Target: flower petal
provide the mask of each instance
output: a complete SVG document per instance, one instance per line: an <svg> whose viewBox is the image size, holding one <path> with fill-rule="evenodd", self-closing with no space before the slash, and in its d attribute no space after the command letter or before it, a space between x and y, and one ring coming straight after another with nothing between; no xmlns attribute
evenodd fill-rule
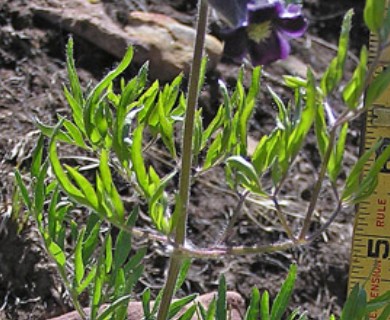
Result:
<svg viewBox="0 0 390 320"><path fill-rule="evenodd" d="M248 3L253 0L208 0L209 4L222 16L231 27L235 28L247 25L247 7Z"/></svg>
<svg viewBox="0 0 390 320"><path fill-rule="evenodd" d="M224 46L224 56L228 58L237 63L241 63L242 59L248 54L248 41L247 34L245 28L241 28L231 31L225 31L222 36L225 43Z"/></svg>
<svg viewBox="0 0 390 320"><path fill-rule="evenodd" d="M259 2L255 3L249 3L248 6L248 24L259 24L267 21L271 21L277 18L278 18L278 12L277 3L262 2Z"/></svg>
<svg viewBox="0 0 390 320"><path fill-rule="evenodd" d="M251 59L253 65L266 65L280 59L286 59L290 52L290 46L287 39L283 35L276 31L274 31L270 37L264 41L257 43L249 40L248 47Z"/></svg>
<svg viewBox="0 0 390 320"><path fill-rule="evenodd" d="M292 38L296 38L302 36L305 32L308 26L307 21L304 17L301 10L301 6L289 4L285 9L281 3L277 4L277 9L279 13L279 18L274 21L275 25L281 33L282 32Z"/></svg>

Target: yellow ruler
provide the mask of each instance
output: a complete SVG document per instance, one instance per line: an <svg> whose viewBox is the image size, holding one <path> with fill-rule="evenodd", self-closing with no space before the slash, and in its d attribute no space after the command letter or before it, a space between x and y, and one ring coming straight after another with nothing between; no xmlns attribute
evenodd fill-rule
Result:
<svg viewBox="0 0 390 320"><path fill-rule="evenodd" d="M378 177L379 181L374 193L367 199L359 204L355 225L352 245L351 264L349 276L349 291L357 283L361 283L365 287L367 294L367 298L370 300L390 290L390 159L382 169ZM390 144L390 88L376 100L371 109L366 113L362 148L365 150L371 148L379 139L383 139L382 145L379 149L376 154L367 164L364 170L364 175L374 160L386 146ZM376 73L377 74L385 68L390 66L390 50L386 50L381 56ZM377 37L371 34L370 41L370 60L372 60L376 54L377 46ZM369 317L370 320L376 319L380 313L378 312L372 312Z"/></svg>

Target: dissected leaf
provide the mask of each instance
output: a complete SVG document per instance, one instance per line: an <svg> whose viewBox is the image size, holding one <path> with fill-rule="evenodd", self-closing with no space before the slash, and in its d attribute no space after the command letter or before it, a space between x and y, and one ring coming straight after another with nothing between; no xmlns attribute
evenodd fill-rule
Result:
<svg viewBox="0 0 390 320"><path fill-rule="evenodd" d="M325 72L321 81L321 87L325 95L331 93L341 80L343 75L345 63L347 57L349 40L349 34L351 29L353 13L353 10L349 10L345 15L343 21L339 40L337 56L334 58Z"/></svg>
<svg viewBox="0 0 390 320"><path fill-rule="evenodd" d="M237 175L239 182L243 184L249 190L256 193L261 194L263 191L257 173L252 164L240 156L232 156L227 159L226 162L231 169Z"/></svg>

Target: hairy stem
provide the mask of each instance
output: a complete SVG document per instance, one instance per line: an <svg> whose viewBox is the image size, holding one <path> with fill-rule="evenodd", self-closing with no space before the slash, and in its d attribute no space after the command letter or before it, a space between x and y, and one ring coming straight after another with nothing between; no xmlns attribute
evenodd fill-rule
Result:
<svg viewBox="0 0 390 320"><path fill-rule="evenodd" d="M182 262L181 254L177 254L177 247L181 246L185 243L189 196L190 192L192 160L193 156L192 149L192 140L196 107L198 99L200 73L207 26L208 6L206 0L198 0L198 18L193 59L191 69L188 91L187 106L184 125L184 131L182 143L182 158L179 185L179 193L173 218L175 237L175 248L170 260L170 265L161 303L156 320L167 320L169 309L174 292L177 278L179 273Z"/></svg>
<svg viewBox="0 0 390 320"><path fill-rule="evenodd" d="M180 253L181 253L182 257L190 258L205 259L221 259L221 257L232 256L237 256L257 254L271 253L275 252L284 251L298 246L307 244L309 242L306 240L302 240L298 243L291 240L286 241L267 245L243 246L221 246L206 248L197 248L185 246L177 248Z"/></svg>
<svg viewBox="0 0 390 320"><path fill-rule="evenodd" d="M204 44L207 25L208 6L205 0L199 0L198 18L196 38L195 40L194 57L192 63L191 72L188 91L187 106L184 125L184 131L182 143L182 157L180 178L179 185L179 198L175 210L176 217L174 217L175 225L175 242L178 244L183 244L186 236L187 209L190 190L192 162L193 155L192 150L192 141L194 126L194 121L199 89L199 82Z"/></svg>

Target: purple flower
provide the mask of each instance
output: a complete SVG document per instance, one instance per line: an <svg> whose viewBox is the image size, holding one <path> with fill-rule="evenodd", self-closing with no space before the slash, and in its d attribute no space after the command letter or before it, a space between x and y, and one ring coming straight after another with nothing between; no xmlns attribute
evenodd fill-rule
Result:
<svg viewBox="0 0 390 320"><path fill-rule="evenodd" d="M253 65L263 65L271 63L277 60L286 58L290 52L289 40L303 35L307 28L307 22L303 15L299 5L291 4L286 6L281 1L261 0L209 0L210 4L226 18L235 28L224 32L223 36L225 43L224 53L228 57L239 63L243 58L249 54ZM235 6L240 9L235 15L229 11Z"/></svg>

